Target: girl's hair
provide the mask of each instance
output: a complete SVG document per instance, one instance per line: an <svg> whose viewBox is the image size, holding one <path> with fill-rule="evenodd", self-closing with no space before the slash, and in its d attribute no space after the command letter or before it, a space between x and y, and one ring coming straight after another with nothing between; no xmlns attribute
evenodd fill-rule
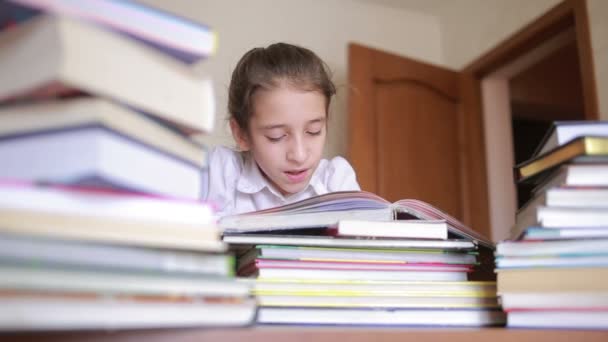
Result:
<svg viewBox="0 0 608 342"><path fill-rule="evenodd" d="M308 91L317 91L323 94L326 100L326 114L329 107L331 98L336 92L335 87L331 80L328 67L318 56L309 49L285 43L277 43L264 48L253 48L244 55L238 63L232 74L229 90L228 110L231 118L235 119L241 129L248 131L250 119L253 113L253 95L259 88L270 90L286 83L298 89Z"/></svg>

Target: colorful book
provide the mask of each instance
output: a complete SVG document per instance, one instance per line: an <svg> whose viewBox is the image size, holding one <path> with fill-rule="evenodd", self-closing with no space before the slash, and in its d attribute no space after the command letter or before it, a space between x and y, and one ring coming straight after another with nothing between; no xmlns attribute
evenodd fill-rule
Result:
<svg viewBox="0 0 608 342"><path fill-rule="evenodd" d="M516 182L531 181L537 176L565 163L604 163L608 162L608 137L583 136L570 141L564 145L559 146L543 154L526 161L515 166L515 178Z"/></svg>
<svg viewBox="0 0 608 342"><path fill-rule="evenodd" d="M0 102L30 101L62 96L73 96L84 93L110 99L149 114L187 133L210 132L213 127L215 115L215 101L211 80L197 76L189 66L129 38L112 33L92 24L68 18L42 15L31 19L9 30L0 31L0 73L7 76L0 78Z"/></svg>
<svg viewBox="0 0 608 342"><path fill-rule="evenodd" d="M252 262L241 266L238 271L239 275L248 276L252 274L257 274L264 269L313 270L333 270L340 271L344 270L363 271L401 271L408 272L413 271L446 272L468 272L472 271L472 265L445 264L413 263L391 263L356 261L336 261L314 260L310 261L302 260L257 259Z"/></svg>
<svg viewBox="0 0 608 342"><path fill-rule="evenodd" d="M0 182L0 232L11 234L19 234L62 239L74 239L100 242L209 251L224 251L226 246L220 241L220 232L216 224L213 209L209 204L203 202L171 199L155 196L86 188L52 185L40 185L24 182Z"/></svg>
<svg viewBox="0 0 608 342"><path fill-rule="evenodd" d="M496 297L496 282L490 281L468 281L454 282L432 281L374 281L362 279L348 280L330 280L310 279L288 280L279 278L271 279L259 279L239 278L238 281L252 283L252 294L294 295L364 296L429 296L434 297L443 295L451 296Z"/></svg>
<svg viewBox="0 0 608 342"><path fill-rule="evenodd" d="M532 156L536 157L567 143L576 138L583 136L608 136L608 121L554 121L549 129L544 136Z"/></svg>
<svg viewBox="0 0 608 342"><path fill-rule="evenodd" d="M578 267L576 268L540 268L518 269L497 269L497 292L500 296L503 293L515 293L538 292L550 293L557 292L608 292L608 267Z"/></svg>
<svg viewBox="0 0 608 342"><path fill-rule="evenodd" d="M475 264L478 253L470 251L464 252L451 252L440 250L406 249L352 248L338 248L270 245L258 245L239 256L239 266L251 263L257 259L279 259L283 260L320 261L357 261L373 263L413 264Z"/></svg>
<svg viewBox="0 0 608 342"><path fill-rule="evenodd" d="M454 308L500 308L496 298L467 296L452 297L443 295L438 297L426 296L374 296L370 297L362 296L337 296L325 295L321 296L281 295L258 294L256 297L260 306L265 307L306 307L329 308L394 308L398 309L405 308L422 308L426 309L437 308L449 309Z"/></svg>

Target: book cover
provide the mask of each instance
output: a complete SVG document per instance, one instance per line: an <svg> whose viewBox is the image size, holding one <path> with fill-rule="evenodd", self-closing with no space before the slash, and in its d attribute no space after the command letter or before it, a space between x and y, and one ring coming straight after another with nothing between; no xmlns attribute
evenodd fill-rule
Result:
<svg viewBox="0 0 608 342"><path fill-rule="evenodd" d="M583 136L575 139L564 145L559 146L543 154L519 164L514 167L515 179L518 182L531 182L538 181L538 176L549 171L562 164L569 162L592 163L604 163L608 162L608 137Z"/></svg>

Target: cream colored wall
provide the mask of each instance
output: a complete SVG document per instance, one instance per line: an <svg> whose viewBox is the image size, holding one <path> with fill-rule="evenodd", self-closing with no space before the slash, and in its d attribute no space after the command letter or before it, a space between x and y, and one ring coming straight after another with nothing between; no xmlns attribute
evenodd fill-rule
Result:
<svg viewBox="0 0 608 342"><path fill-rule="evenodd" d="M334 73L334 81L338 88L338 93L330 111L331 115L326 154L330 156L343 155L346 150L346 93L347 71L347 44L352 41L404 55L435 63L441 63L441 41L438 18L430 15L348 0L316 0L310 1L288 0L215 0L201 1L179 0L144 0L143 2L210 25L219 33L219 49L216 55L197 66L200 72L211 76L216 83L218 110L216 132L203 140L210 145L233 143L226 125L226 102L230 73L240 57L249 49L280 41L298 44L310 48L326 61Z"/></svg>
<svg viewBox="0 0 608 342"><path fill-rule="evenodd" d="M450 2L450 6L442 8L440 13L444 64L449 67L458 70L464 67L524 26L560 2L560 0L458 0Z"/></svg>

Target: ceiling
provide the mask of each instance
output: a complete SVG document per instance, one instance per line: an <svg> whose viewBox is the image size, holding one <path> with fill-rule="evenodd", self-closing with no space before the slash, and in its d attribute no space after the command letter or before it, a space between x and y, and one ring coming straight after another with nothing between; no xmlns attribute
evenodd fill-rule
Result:
<svg viewBox="0 0 608 342"><path fill-rule="evenodd" d="M407 10L422 12L426 14L435 15L439 15L446 8L452 5L452 2L449 0L355 0L357 1L383 6L400 9Z"/></svg>

